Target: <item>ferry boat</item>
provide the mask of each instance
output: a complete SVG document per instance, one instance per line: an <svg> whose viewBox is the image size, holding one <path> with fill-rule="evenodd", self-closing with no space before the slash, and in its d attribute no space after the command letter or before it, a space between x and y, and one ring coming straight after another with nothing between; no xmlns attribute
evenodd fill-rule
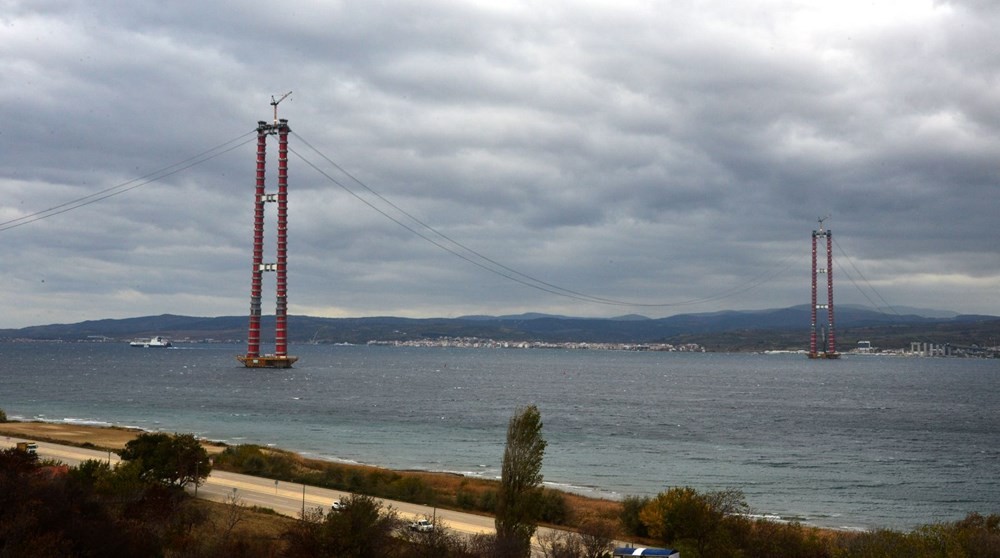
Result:
<svg viewBox="0 0 1000 558"><path fill-rule="evenodd" d="M155 336L149 339L136 339L130 342L130 347L155 348L168 348L172 346L171 342L166 338L159 336Z"/></svg>

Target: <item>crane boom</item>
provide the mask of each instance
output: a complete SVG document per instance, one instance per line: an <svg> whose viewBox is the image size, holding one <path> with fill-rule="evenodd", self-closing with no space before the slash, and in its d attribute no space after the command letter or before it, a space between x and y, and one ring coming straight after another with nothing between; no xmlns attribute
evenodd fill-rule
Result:
<svg viewBox="0 0 1000 558"><path fill-rule="evenodd" d="M270 104L274 107L274 125L278 125L277 109L277 105L286 98L293 92L289 91L276 100L272 94L272 100Z"/></svg>

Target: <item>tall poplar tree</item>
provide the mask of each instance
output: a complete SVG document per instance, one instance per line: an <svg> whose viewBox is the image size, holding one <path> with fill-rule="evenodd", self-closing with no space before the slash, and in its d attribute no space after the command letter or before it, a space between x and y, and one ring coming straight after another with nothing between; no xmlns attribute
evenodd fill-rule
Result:
<svg viewBox="0 0 1000 558"><path fill-rule="evenodd" d="M541 436L542 423L540 413L535 405L517 408L509 423L501 473L501 484L497 502L495 522L499 555L511 557L526 557L530 555L530 541L537 528L538 504L542 479L541 468L547 442Z"/></svg>

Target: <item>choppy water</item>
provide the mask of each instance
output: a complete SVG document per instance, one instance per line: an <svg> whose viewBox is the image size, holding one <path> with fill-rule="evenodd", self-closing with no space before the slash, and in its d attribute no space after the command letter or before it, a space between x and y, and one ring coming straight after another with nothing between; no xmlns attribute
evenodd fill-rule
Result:
<svg viewBox="0 0 1000 558"><path fill-rule="evenodd" d="M225 442L272 444L309 455L391 467L451 471L487 477L498 476L507 422L516 407L535 403L541 411L548 445L543 470L547 482L610 497L653 495L671 486L689 485L704 490L740 488L757 511L824 526L909 528L921 524L959 519L969 512L1000 513L1000 360L849 357L839 361L810 361L799 355L743 355L544 350L497 350L318 346L292 346L300 361L292 370L247 370L233 359L245 347L232 345L193 345L169 350L137 349L117 344L0 344L0 407L15 418L137 426L145 429L195 433Z"/></svg>

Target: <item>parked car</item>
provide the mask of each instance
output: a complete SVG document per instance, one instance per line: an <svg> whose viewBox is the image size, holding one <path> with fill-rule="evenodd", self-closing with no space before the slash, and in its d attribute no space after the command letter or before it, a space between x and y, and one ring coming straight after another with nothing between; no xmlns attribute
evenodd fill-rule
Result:
<svg viewBox="0 0 1000 558"><path fill-rule="evenodd" d="M344 511L348 509L348 504L342 500L338 499L333 502L330 509L334 512Z"/></svg>
<svg viewBox="0 0 1000 558"><path fill-rule="evenodd" d="M426 519L421 519L410 524L408 528L412 531L421 532L430 532L434 530L434 524Z"/></svg>
<svg viewBox="0 0 1000 558"><path fill-rule="evenodd" d="M25 452L31 454L37 454L37 444L33 442L18 442L16 445L17 450Z"/></svg>

